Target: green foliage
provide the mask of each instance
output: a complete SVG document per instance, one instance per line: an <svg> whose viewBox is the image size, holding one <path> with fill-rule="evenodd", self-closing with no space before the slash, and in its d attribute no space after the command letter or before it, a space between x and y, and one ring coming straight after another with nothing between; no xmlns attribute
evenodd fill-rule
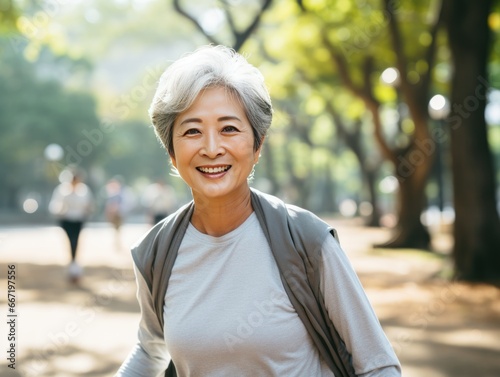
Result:
<svg viewBox="0 0 500 377"><path fill-rule="evenodd" d="M168 175L169 167L169 158L164 148L156 138L153 129L142 122L132 121L121 123L109 136L109 140L107 144L107 152L109 155L103 162L101 166L109 175L121 175L128 182L132 184L136 181L142 178L148 178L152 180L159 177L164 178Z"/></svg>
<svg viewBox="0 0 500 377"><path fill-rule="evenodd" d="M335 131L334 126L331 119L327 114L324 113L319 115L314 121L311 128L309 135L311 140L315 146L319 146L330 147L335 136Z"/></svg>
<svg viewBox="0 0 500 377"><path fill-rule="evenodd" d="M208 41L187 21L175 13L169 1L147 1L129 0L105 2L92 0L69 5L58 2L18 2L22 8L0 7L0 25L19 26L20 34L10 36L0 48L0 127L3 136L0 141L0 172L5 179L0 188L26 186L42 187L50 179L42 150L50 143L59 143L66 153L64 162L77 162L90 171L100 171L94 184L100 184L107 177L120 173L129 184L169 174L168 158L148 125L147 110L158 79L167 62ZM292 186L303 196L318 197L319 190L335 189L338 195L363 198L364 189L355 155L348 149L329 108L338 112L349 133L353 133L361 120L360 144L366 159L374 165L378 165L379 157L373 135L373 126L364 103L347 90L326 42L331 43L347 60L349 73L357 86L365 84L364 63L367 56L374 57L373 74L369 77L376 98L387 112L395 111L398 98L396 90L380 81L381 71L396 64L388 30L389 15L381 9L381 0L308 0L303 3L308 12L302 12L295 0L275 1L252 38L246 42L242 51L265 75L275 108L275 118L267 140L271 148L273 166L269 170L282 191ZM429 26L436 14L436 1L419 0L410 2L394 1L395 13L401 30L409 77L416 83L429 68L421 57L431 41ZM433 91L443 93L448 91L451 63L445 32L437 34L437 63L433 73ZM497 8L489 21L494 34L490 74L494 86L500 85L500 16ZM392 145L404 146L413 130L414 124L404 118L399 126L389 117L383 128ZM244 28L259 5L257 1L228 2L238 30ZM196 3L184 0L184 4L194 15L207 18L222 10L220 1L204 0ZM228 26L224 20L212 30L219 41L232 41ZM495 132L490 132L492 145L498 146ZM84 153L90 142L91 152Z"/></svg>
<svg viewBox="0 0 500 377"><path fill-rule="evenodd" d="M15 0L0 0L0 35L6 33L11 33L16 30L16 22L19 16L19 12L15 5Z"/></svg>
<svg viewBox="0 0 500 377"><path fill-rule="evenodd" d="M56 143L65 148L71 148L75 141L85 138L81 131L98 127L99 122L95 112L96 104L92 96L88 93L65 90L58 81L41 79L36 71L36 67L26 61L14 50L9 47L9 41L4 39L1 43L2 54L0 58L1 69L0 74L0 131L3 135L0 141L0 173L4 178L0 190L4 191L20 186L42 187L46 181L44 175L44 169L45 163L43 155L45 147L52 143ZM90 156L86 163L88 167L95 156Z"/></svg>

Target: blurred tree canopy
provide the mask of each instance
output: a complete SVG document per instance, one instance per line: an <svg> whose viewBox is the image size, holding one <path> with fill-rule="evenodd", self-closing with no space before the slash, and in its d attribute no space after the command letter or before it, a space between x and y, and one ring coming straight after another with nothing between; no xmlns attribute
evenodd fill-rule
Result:
<svg viewBox="0 0 500 377"><path fill-rule="evenodd" d="M420 215L425 206L425 187L433 156L424 152L418 164L407 161L430 137L427 125L427 108L431 69L434 61L437 32L440 20L439 7L431 14L427 6L413 4L404 7L402 3L389 1L374 5L357 6L356 2L310 2L304 2L292 9L293 4L288 4L288 14L295 14L278 24L264 45L270 55L283 57L294 65L293 71L299 71L314 88L322 90L322 110L328 113L344 141L356 155L365 181L373 208L372 224L377 224L378 215L374 185L373 158L364 155L359 139L360 133L354 125L350 134L338 110L346 111L333 92L332 88L343 88L356 105L350 107L355 114L349 118L361 117L368 112L370 127L381 157L393 166L393 175L398 178L399 184L397 209L398 219L394 238L384 246L429 248L430 239L427 229L421 224ZM383 103L397 108L402 111L393 111L394 117L401 118L394 124L387 124L381 113ZM397 76L392 87L381 84L381 73L391 66ZM427 44L419 43L423 35L427 38ZM399 103L404 101L405 106L402 110ZM281 8L281 14L287 12Z"/></svg>
<svg viewBox="0 0 500 377"><path fill-rule="evenodd" d="M10 48L7 40L3 39L0 45L0 63L2 68L0 72L0 128L2 135L0 142L0 154L1 158L0 172L2 176L1 195L3 205L10 207L16 206L16 196L20 187L43 187L47 177L54 173L47 170L44 158L44 149L48 144L57 143L68 151L73 150L75 141L82 139L82 129L96 127L99 123L96 113L96 103L92 95L88 93L66 89L57 80L39 79L40 72L30 63ZM94 160L98 158L98 154L89 153L89 157L83 166L90 166Z"/></svg>
<svg viewBox="0 0 500 377"><path fill-rule="evenodd" d="M47 1L25 2L4 1L0 10L1 32L4 36L0 53L0 126L2 130L0 171L6 179L0 187L2 206L15 206L27 191L49 193L56 180L54 172L69 164L81 165L88 173L90 184L97 189L110 177L118 174L137 189L160 175L183 191L183 183L168 176L168 159L149 125L147 112L158 78L170 60L207 42L228 44L246 55L265 75L273 100L275 115L253 185L318 212L342 212L351 216L362 215L369 225L394 225L394 237L382 246L429 248L432 240L428 221L423 222L422 214L431 206L455 208L455 259L457 276L468 279L493 278L499 267L500 246L495 234L500 235L495 190L498 186L500 155L500 82L500 2L488 0L484 4L431 0L407 2L391 0L247 0L233 1L211 0L119 0L108 2L89 0L70 5ZM472 105L479 76L493 87L468 117L452 111L446 121L429 119L429 99L435 94L444 94L453 104ZM52 164L44 156L45 147L56 142L64 151L64 159ZM472 141L484 154L464 147L462 139ZM457 114L462 118L458 133L454 131L452 121ZM472 57L478 58L474 71L464 62ZM470 79L467 89L459 89L466 76ZM485 123L484 108L491 116ZM475 266L472 272L459 266Z"/></svg>
<svg viewBox="0 0 500 377"><path fill-rule="evenodd" d="M455 210L454 234L455 238L454 255L456 277L471 280L500 280L500 222L497 206L495 171L491 155L485 118L488 85L487 72L492 27L498 28L498 15L492 7L492 0L477 4L447 1L423 1L408 3L390 0L378 1L316 1L278 2L266 16L265 33L254 48L277 67L269 76L278 79L273 82L285 96L280 108L287 114L287 143L295 152L283 148L288 170L293 172L291 184L300 188L301 195L308 196L310 175L301 180L294 167L294 161L308 165L307 172L313 172L309 151L297 158L298 151L318 148L311 137L315 117L328 115L336 133L355 154L372 202L372 223L376 225L378 216L373 172L367 162L361 141L360 122L355 120L368 112L374 138L382 158L390 164L398 183L397 223L394 238L381 246L429 248L431 239L427 227L422 224L421 215L428 205L427 184L431 172L437 175L439 210L444 208L442 150L448 150L447 141L451 134L451 158L453 170L453 202ZM431 94L448 90L453 106L445 128L430 125ZM342 107L334 88L342 87L363 104L359 114L350 115L351 123L343 120L341 114L347 107ZM393 125L388 123L381 112L390 105L395 108ZM214 41L201 24L194 22L210 41ZM301 89L301 100L294 102L294 95ZM303 82L313 89L303 91ZM300 139L299 145L294 143L294 135ZM268 163L275 163L274 155Z"/></svg>
<svg viewBox="0 0 500 377"><path fill-rule="evenodd" d="M139 2L95 3L93 7L81 3L72 8L58 3L41 1L17 4L18 9L7 14L2 8L3 19L9 17L12 27L4 30L0 52L0 126L3 132L0 170L5 178L0 187L2 208L19 208L25 198L32 195L39 201L43 212L60 170L70 166L80 166L86 173L91 187L98 191L108 178L120 174L127 183L144 185L160 177L170 179L167 155L156 139L147 119L147 107L155 89L157 79L167 63L165 56L165 41L176 44L183 28L173 21L164 26L151 29L147 26L154 18L157 25L165 25L165 6L158 2L145 6ZM64 154L61 160L50 162L44 155L45 148L51 144L60 145ZM181 182L175 182L178 187L185 187ZM133 5L135 13L128 12ZM153 32L140 32L148 29Z"/></svg>
<svg viewBox="0 0 500 377"><path fill-rule="evenodd" d="M0 33L9 33L16 30L16 22L19 16L19 12L15 5L15 0L2 0L0 3Z"/></svg>

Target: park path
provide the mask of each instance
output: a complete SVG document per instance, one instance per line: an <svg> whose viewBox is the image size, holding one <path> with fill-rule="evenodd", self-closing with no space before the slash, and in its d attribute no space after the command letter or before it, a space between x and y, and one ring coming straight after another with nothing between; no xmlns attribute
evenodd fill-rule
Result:
<svg viewBox="0 0 500 377"><path fill-rule="evenodd" d="M147 224L128 224L123 227L120 237L121 247L117 247L114 231L105 224L91 224L83 231L79 259L85 270L85 275L79 287L71 286L66 280L67 253L65 239L61 230L54 226L10 227L0 228L0 286L4 287L4 293L0 293L0 342L1 346L0 376L80 377L112 376L135 342L138 319L138 307L135 297L135 285L128 247L148 229ZM451 283L439 277L442 270L447 268L447 259L409 250L402 252L371 250L370 245L384 241L388 236L388 230L361 227L356 221L330 220L339 231L341 242L359 275L378 316L402 363L405 377L500 377L500 290L489 286ZM16 265L17 329L16 370L7 367L8 334L6 297L7 269L12 263ZM449 238L441 236L436 238L436 249L443 250L449 249Z"/></svg>

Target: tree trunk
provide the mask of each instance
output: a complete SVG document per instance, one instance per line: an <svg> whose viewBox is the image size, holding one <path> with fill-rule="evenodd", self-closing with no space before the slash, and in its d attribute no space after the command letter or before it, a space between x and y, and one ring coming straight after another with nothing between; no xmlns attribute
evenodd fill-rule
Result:
<svg viewBox="0 0 500 377"><path fill-rule="evenodd" d="M388 241L374 247L397 248L408 248L429 249L431 237L428 231L421 221L421 215L425 205L425 188L429 172L430 172L436 147L428 132L424 119L414 116L415 130L411 144L405 150L398 153L392 150L386 157L394 166L394 174L399 183L396 212L398 217L398 222L393 231L393 237ZM376 128L382 129L378 107L369 106Z"/></svg>
<svg viewBox="0 0 500 377"><path fill-rule="evenodd" d="M372 207L372 213L366 221L364 225L374 227L380 227L381 212L378 201L378 194L376 188L376 172L372 169L365 167L361 166L363 173L363 177L366 183L369 201Z"/></svg>
<svg viewBox="0 0 500 377"><path fill-rule="evenodd" d="M451 96L452 110L447 120L447 124L450 129L455 213L453 254L455 266L455 274L458 279L473 281L500 281L500 221L496 206L495 181L493 161L488 141L486 124L484 116L487 87L487 65L490 43L490 35L488 20L492 2L488 0L473 2L465 0L446 0L446 21L449 39L454 65Z"/></svg>
<svg viewBox="0 0 500 377"><path fill-rule="evenodd" d="M399 183L399 188L397 196L397 205L396 212L398 216L398 222L393 231L393 237L385 243L377 245L375 247L396 248L415 248L427 250L430 248L430 235L427 229L420 220L423 208L425 207L425 187L430 164L432 160L427 155L426 158L421 160L420 165L416 163L410 163L410 159L406 157L400 159L401 163L396 166L395 173ZM411 149L409 156L419 155L422 151L415 149Z"/></svg>
<svg viewBox="0 0 500 377"><path fill-rule="evenodd" d="M329 113L333 118L337 134L355 155L358 162L363 181L366 183L368 200L372 206L372 212L365 222L367 226L379 227L380 225L381 212L378 203L378 197L376 187L376 170L377 166L372 159L369 161L366 157L365 149L362 144L362 135L361 128L362 124L360 120L351 124L351 130L349 130L345 122L331 102L327 102L326 106Z"/></svg>
<svg viewBox="0 0 500 377"><path fill-rule="evenodd" d="M398 211L399 217L394 234L394 238L385 245L396 248L409 247L429 250L430 244L430 235L427 229L420 220L422 212L425 206L425 187L427 179L428 166L421 166L419 170L426 170L421 172L417 171L418 166L411 166L414 171L409 177L404 173L407 171L402 168L403 165L399 165L396 169L396 175L399 181L398 202ZM430 165L429 157L421 162L422 164ZM420 151L413 149L411 153L420 153Z"/></svg>
<svg viewBox="0 0 500 377"><path fill-rule="evenodd" d="M430 236L428 231L421 222L421 213L424 208L425 186L432 163L435 146L430 137L427 125L427 106L428 80L426 75L422 80L423 84L417 87L407 80L406 57L403 51L401 37L394 12L392 0L385 0L386 12L392 15L389 19L389 24L401 78L401 89L415 127L410 144L404 151L391 148L384 133L379 111L380 103L376 98L374 94L372 79L374 72L374 61L372 56L366 56L363 65L363 86L357 85L351 76L349 69L349 64L344 55L340 53L330 41L326 33L322 33L322 39L331 56L335 62L342 82L352 93L363 101L372 116L374 128L374 138L380 149L382 157L394 165L395 175L399 179L400 187L398 198L398 224L394 230L394 238L381 245L374 245L378 247L405 248L429 248ZM429 64L429 69L433 66L434 44L430 44L426 60ZM437 20L432 29L431 35L435 36L439 22ZM403 176L400 172L406 167L411 171Z"/></svg>

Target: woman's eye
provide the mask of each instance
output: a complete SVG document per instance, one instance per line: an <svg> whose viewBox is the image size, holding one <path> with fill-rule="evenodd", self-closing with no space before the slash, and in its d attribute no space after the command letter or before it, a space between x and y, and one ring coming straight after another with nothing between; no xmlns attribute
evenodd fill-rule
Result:
<svg viewBox="0 0 500 377"><path fill-rule="evenodd" d="M201 132L197 129L188 129L185 133L185 135L194 135L199 133Z"/></svg>
<svg viewBox="0 0 500 377"><path fill-rule="evenodd" d="M232 126L226 126L223 128L223 132L236 132L239 130L236 127Z"/></svg>

